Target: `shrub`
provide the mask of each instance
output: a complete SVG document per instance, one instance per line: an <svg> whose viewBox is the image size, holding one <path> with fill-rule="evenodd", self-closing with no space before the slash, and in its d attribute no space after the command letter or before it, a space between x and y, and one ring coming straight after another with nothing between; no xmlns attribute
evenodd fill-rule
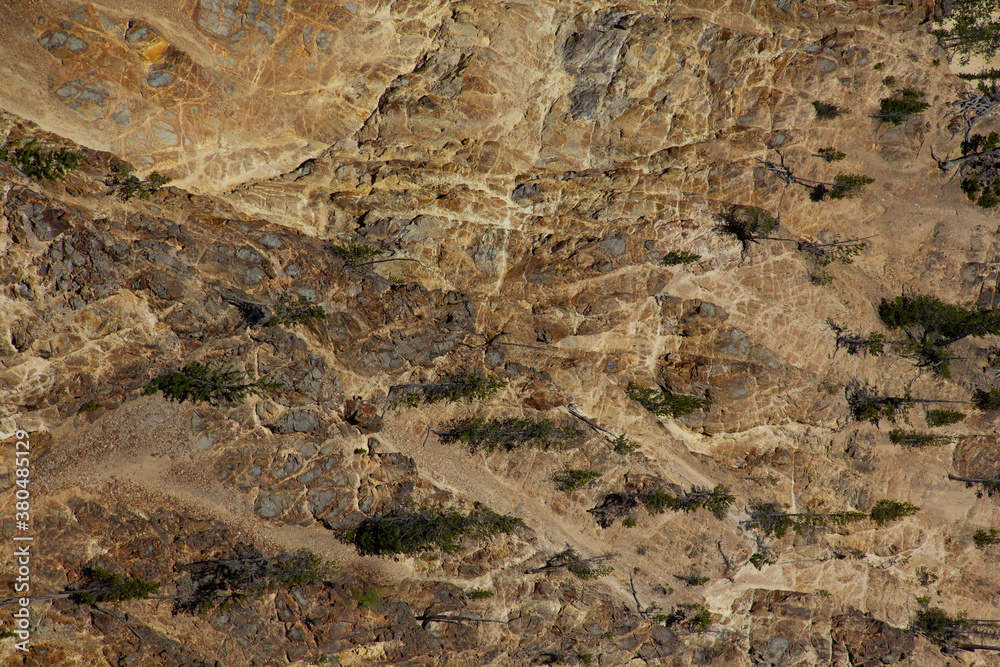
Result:
<svg viewBox="0 0 1000 667"><path fill-rule="evenodd" d="M321 306L314 304L307 297L299 296L297 302L293 303L290 295L286 292L281 295L276 304L272 304L274 315L265 322L265 326L271 327L280 325L307 324L312 320L325 320L325 311Z"/></svg>
<svg viewBox="0 0 1000 667"><path fill-rule="evenodd" d="M676 394L657 388L644 388L630 381L627 387L627 391L629 398L638 402L645 408L654 414L660 416L680 417L711 405L711 400L683 394Z"/></svg>
<svg viewBox="0 0 1000 667"><path fill-rule="evenodd" d="M988 546L995 544L1000 544L1000 532L992 528L987 531L981 528L974 533L973 539L976 547L980 549L984 549Z"/></svg>
<svg viewBox="0 0 1000 667"><path fill-rule="evenodd" d="M479 588L473 588L466 593L469 598L476 600L486 599L490 598L494 596L494 592L490 590Z"/></svg>
<svg viewBox="0 0 1000 667"><path fill-rule="evenodd" d="M78 167L83 160L83 155L63 148L56 150L49 150L38 147L38 139L33 138L22 146L12 150L6 147L0 148L0 159L7 160L28 177L41 180L63 180L67 172Z"/></svg>
<svg viewBox="0 0 1000 667"><path fill-rule="evenodd" d="M486 508L477 509L465 515L455 510L440 510L426 509L415 511L398 507L387 515L365 518L357 528L344 536L353 543L361 555L387 555L418 552L433 548L439 548L445 552L452 552L458 549L458 541L466 536L484 540L501 533L509 533L522 523L521 519L506 515L500 515Z"/></svg>
<svg viewBox="0 0 1000 667"><path fill-rule="evenodd" d="M701 259L700 255L686 251L682 251L670 250L663 258L662 263L667 266L686 265L693 263Z"/></svg>
<svg viewBox="0 0 1000 667"><path fill-rule="evenodd" d="M888 76L883 78L882 83L887 87L893 88L896 84L896 78L893 76Z"/></svg>
<svg viewBox="0 0 1000 667"><path fill-rule="evenodd" d="M211 362L202 363L192 362L179 371L170 371L162 373L145 387L145 393L149 396L161 390L165 397L182 403L189 398L194 402L207 402L214 406L222 402L241 402L248 394L262 395L280 388L283 384L260 379L250 383L242 371L232 370L223 371Z"/></svg>
<svg viewBox="0 0 1000 667"><path fill-rule="evenodd" d="M636 442L624 434L620 434L613 442L614 451L620 454L627 454L635 451L640 448L640 444Z"/></svg>
<svg viewBox="0 0 1000 667"><path fill-rule="evenodd" d="M348 266L353 266L370 261L384 253L384 251L369 245L350 242L339 243L333 242L329 247L333 254L343 259Z"/></svg>
<svg viewBox="0 0 1000 667"><path fill-rule="evenodd" d="M938 409L928 410L925 415L928 426L933 427L943 426L953 424L963 420L967 416L963 413L955 410Z"/></svg>
<svg viewBox="0 0 1000 667"><path fill-rule="evenodd" d="M82 403L77 412L80 414L92 412L97 411L105 406L102 404L92 399Z"/></svg>
<svg viewBox="0 0 1000 667"><path fill-rule="evenodd" d="M126 163L121 163L113 169L111 174L105 179L105 184L111 186L117 197L122 201L127 201L137 194L140 199L148 199L150 195L165 185L170 180L156 171L151 172L148 178L144 180L140 179L131 173L132 167Z"/></svg>
<svg viewBox="0 0 1000 667"><path fill-rule="evenodd" d="M571 492L582 488L590 484L601 477L601 474L593 470L567 468L562 471L555 474L553 479L557 484L557 488L562 491Z"/></svg>
<svg viewBox="0 0 1000 667"><path fill-rule="evenodd" d="M817 118L822 119L833 119L849 112L835 105L821 102L815 100L812 104Z"/></svg>
<svg viewBox="0 0 1000 667"><path fill-rule="evenodd" d="M596 579L609 574L613 571L613 567L603 564L614 555L608 554L586 558L581 557L572 547L568 548L550 557L543 566L528 573L547 572L562 569L566 569L579 578L586 580Z"/></svg>
<svg viewBox="0 0 1000 667"><path fill-rule="evenodd" d="M360 608L370 610L376 609L383 602L383 597L377 589L371 588L363 588L354 591L352 595Z"/></svg>
<svg viewBox="0 0 1000 667"><path fill-rule="evenodd" d="M972 401L974 406L983 411L990 411L1000 408L1000 388L994 388L988 391L980 389L975 390Z"/></svg>

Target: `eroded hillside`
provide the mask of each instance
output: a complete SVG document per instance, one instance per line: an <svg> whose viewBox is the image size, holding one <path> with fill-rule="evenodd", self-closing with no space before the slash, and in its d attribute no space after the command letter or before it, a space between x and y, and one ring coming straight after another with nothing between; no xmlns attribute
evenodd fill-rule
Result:
<svg viewBox="0 0 1000 667"><path fill-rule="evenodd" d="M921 608L998 620L998 545L975 546L974 533L1000 527L997 500L947 476L989 479L1000 473L995 411L969 405L973 391L993 388L999 356L996 336L979 332L949 345L947 374L923 366L879 317L878 304L906 292L986 309L1000 305L996 215L975 205L931 156L960 155L964 125L949 111L973 89L951 73L926 24L935 8L922 2L617 3L203 1L194 3L11 5L0 8L4 74L0 121L5 146L67 147L83 157L62 181L33 177L11 156L1 162L0 381L5 537L15 536L16 430L31 439L33 595L62 594L101 568L161 583L152 598L96 605L58 595L33 602L32 654L0 642L10 665L565 664L761 665L1000 664L989 651L946 653L909 627ZM513 529L393 556L362 555L349 533L392 513L486 512L522 519ZM225 572L307 549L339 569L191 613L199 589L233 582ZM234 401L169 401L149 383L197 361L280 385ZM887 395L923 399L894 424L852 418L850 389L866 385ZM918 88L930 107L897 125L870 117L883 97ZM852 197L825 199L763 161L788 167L799 181L832 183L839 172L874 179ZM762 525L760 502L777 512L858 514L779 532ZM758 208L778 215L774 229L744 243L719 227ZM701 400L694 410L656 415L635 398L653 387ZM852 354L838 346L831 320L845 332L886 334L885 355ZM154 168L172 181L147 197L122 195L123 159L146 178ZM507 383L494 395L448 401L456 379L478 373ZM566 549L612 572L586 579L566 568ZM851 241L850 262L824 262L810 247ZM883 499L920 507L916 514L876 522ZM568 492L553 479L570 468L600 477ZM934 428L925 410L959 408L965 419ZM890 440L892 428L934 435L919 448ZM478 441L460 428L492 423L503 433ZM510 434L527 423L541 429L516 448ZM819 119L814 101L843 107L847 114ZM705 499L720 484L732 498L719 507ZM817 157L825 146L847 155L837 163Z"/></svg>

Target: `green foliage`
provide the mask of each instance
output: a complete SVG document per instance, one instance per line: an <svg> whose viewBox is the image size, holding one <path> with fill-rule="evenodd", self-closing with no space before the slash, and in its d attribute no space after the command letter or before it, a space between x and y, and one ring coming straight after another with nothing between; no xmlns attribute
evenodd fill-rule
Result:
<svg viewBox="0 0 1000 667"><path fill-rule="evenodd" d="M1000 408L1000 388L994 388L987 391L980 389L976 389L973 395L972 402L975 407L983 411L990 411Z"/></svg>
<svg viewBox="0 0 1000 667"><path fill-rule="evenodd" d="M207 402L214 406L222 402L240 402L247 396L252 394L262 396L283 386L281 383L270 382L260 379L250 383L242 371L232 370L223 371L211 362L203 363L191 362L179 371L170 371L162 373L145 387L145 393L149 396L161 390L167 399L183 402L189 398L194 402Z"/></svg>
<svg viewBox="0 0 1000 667"><path fill-rule="evenodd" d="M80 414L97 411L105 406L101 403L100 403L92 399L85 402L80 406L78 410L78 414Z"/></svg>
<svg viewBox="0 0 1000 667"><path fill-rule="evenodd" d="M879 71L883 70L885 66L884 63L879 62L881 63L876 63L873 67L874 70Z"/></svg>
<svg viewBox="0 0 1000 667"><path fill-rule="evenodd" d="M370 261L384 253L384 251L369 245L350 242L339 243L333 242L329 246L334 255L343 259L348 266L353 266Z"/></svg>
<svg viewBox="0 0 1000 667"><path fill-rule="evenodd" d="M877 390L866 383L862 385L854 382L847 389L847 400L849 409L853 418L857 421L867 421L878 427L881 420L885 419L893 423L899 418L904 416L914 402L908 392L903 396L882 396L878 394Z"/></svg>
<svg viewBox="0 0 1000 667"><path fill-rule="evenodd" d="M142 199L148 199L152 194L165 185L170 180L156 171L151 172L148 178L144 180L140 179L131 173L132 167L126 163L120 163L105 180L106 185L111 186L117 197L124 202L137 195Z"/></svg>
<svg viewBox="0 0 1000 667"><path fill-rule="evenodd" d="M883 299L877 312L885 325L891 329L914 330L918 333L909 335L919 343L941 348L968 336L980 337L989 334L1000 334L1000 312L993 309L981 309L971 310L960 305L946 304L936 297L928 295L918 295L912 296L902 295L891 301Z"/></svg>
<svg viewBox="0 0 1000 667"><path fill-rule="evenodd" d="M374 610L378 608L383 601L383 597L377 589L367 587L353 591L352 595L360 608L368 610Z"/></svg>
<svg viewBox="0 0 1000 667"><path fill-rule="evenodd" d="M663 513L668 509L675 511L691 512L701 508L711 511L716 518L721 520L725 517L731 504L735 502L735 498L724 485L719 484L711 491L699 487L695 487L679 496L674 496L658 489L637 494L638 501L645 505L650 514L655 515Z"/></svg>
<svg viewBox="0 0 1000 667"><path fill-rule="evenodd" d="M466 515L451 509L431 509L413 510L398 507L387 515L365 518L356 529L345 536L353 543L361 555L387 555L419 552L434 548L449 552L457 550L459 540L468 537L479 539L487 539L498 534L511 532L522 523L521 519L506 515L500 515L486 508L477 509Z"/></svg>
<svg viewBox="0 0 1000 667"><path fill-rule="evenodd" d="M837 199L852 198L861 192L866 185L874 182L874 179L863 175L841 173L836 175L834 179L834 185L829 192L830 199Z"/></svg>
<svg viewBox="0 0 1000 667"><path fill-rule="evenodd" d="M985 209L989 208L993 208L1000 205L1000 198L992 188L990 189L984 189L976 202L978 206Z"/></svg>
<svg viewBox="0 0 1000 667"><path fill-rule="evenodd" d="M893 76L888 76L883 78L882 82L884 86L891 88L896 85L896 78Z"/></svg>
<svg viewBox="0 0 1000 667"><path fill-rule="evenodd" d="M720 222L717 228L720 232L732 235L743 244L744 254L748 249L750 243L756 243L768 237L780 225L780 219L761 208L748 206L734 206L727 212L720 215Z"/></svg>
<svg viewBox="0 0 1000 667"><path fill-rule="evenodd" d="M640 448L640 444L636 442L623 433L618 436L613 442L614 451L620 454L627 454L635 451Z"/></svg>
<svg viewBox="0 0 1000 667"><path fill-rule="evenodd" d="M63 180L67 172L76 168L83 162L83 155L63 148L57 150L43 149L38 146L38 139L33 138L20 147L12 149L5 147L0 148L0 160L6 160L30 178L41 180Z"/></svg>
<svg viewBox="0 0 1000 667"><path fill-rule="evenodd" d="M671 627L679 625L690 631L701 633L708 629L711 623L711 614L702 604L682 604L675 607L669 614L657 616L657 620L661 619L666 627Z"/></svg>
<svg viewBox="0 0 1000 667"><path fill-rule="evenodd" d="M846 156L846 154L832 147L825 147L818 150L816 154L819 157L828 162L834 162L843 160Z"/></svg>
<svg viewBox="0 0 1000 667"><path fill-rule="evenodd" d="M527 418L518 418L496 419L489 421L477 417L458 420L451 423L447 432L441 435L444 442L463 442L472 452L484 449L491 454L498 448L510 451L522 446L531 446L544 449L565 444L582 435L582 431L570 425L558 428L551 419L538 420Z"/></svg>
<svg viewBox="0 0 1000 667"><path fill-rule="evenodd" d="M601 474L594 470L566 468L562 471L556 473L553 478L556 483L559 490L569 492L580 489L590 484L601 477Z"/></svg>
<svg viewBox="0 0 1000 667"><path fill-rule="evenodd" d="M287 292L281 294L277 303L272 305L275 314L264 325L269 327L281 325L288 326L294 324L307 324L315 320L324 320L326 315L324 310L321 306L314 304L306 297L300 296L294 304L291 297Z"/></svg>
<svg viewBox="0 0 1000 667"><path fill-rule="evenodd" d="M896 427L889 432L890 442L908 447L917 448L927 446L946 444L950 439L946 436L940 436L932 434L915 431L905 431Z"/></svg>
<svg viewBox="0 0 1000 667"><path fill-rule="evenodd" d="M964 637L961 618L953 618L941 609L932 607L926 607L918 610L912 626L915 631L926 636L929 640L940 645L951 643Z"/></svg>
<svg viewBox="0 0 1000 667"><path fill-rule="evenodd" d="M959 0L949 3L951 9L950 17L951 25L949 30L939 29L932 32L938 39L939 45L953 54L958 54L960 65L967 65L974 56L980 58L985 62L992 60L1000 45L1000 19L998 15L1000 4L997 0Z"/></svg>
<svg viewBox="0 0 1000 667"><path fill-rule="evenodd" d="M471 599L477 600L486 599L490 598L494 596L494 592L490 590L479 588L473 588L466 592L466 595Z"/></svg>
<svg viewBox="0 0 1000 667"><path fill-rule="evenodd" d="M642 387L630 381L627 387L627 393L630 399L637 401L645 408L656 415L678 417L686 415L697 410L706 408L712 404L710 400L682 394L676 394L657 388L648 388Z"/></svg>
<svg viewBox="0 0 1000 667"><path fill-rule="evenodd" d="M909 503L884 499L877 502L870 512L869 516L880 528L892 522L914 514L920 510L920 508Z"/></svg>
<svg viewBox="0 0 1000 667"><path fill-rule="evenodd" d="M706 583L711 579L707 576L700 576L696 574L680 575L675 574L674 577L685 582L687 586L700 586Z"/></svg>
<svg viewBox="0 0 1000 667"><path fill-rule="evenodd" d="M992 528L988 530L980 529L975 532L973 536L973 540L977 548L982 549L995 544L1000 544L1000 532L996 529Z"/></svg>
<svg viewBox="0 0 1000 667"><path fill-rule="evenodd" d="M957 76L962 79L967 80L996 80L1000 79L1000 69L996 68L990 68L981 70L975 73L958 73Z"/></svg>
<svg viewBox="0 0 1000 667"><path fill-rule="evenodd" d="M929 586L938 580L938 576L928 571L925 566L917 568L916 572L918 583L923 586Z"/></svg>
<svg viewBox="0 0 1000 667"><path fill-rule="evenodd" d="M929 104L922 101L924 93L912 88L906 88L895 92L893 97L882 98L879 111L874 117L883 119L894 125L902 124L911 115L919 113L928 108Z"/></svg>
<svg viewBox="0 0 1000 667"><path fill-rule="evenodd" d="M609 575L613 571L613 567L603 564L610 558L610 554L587 558L581 557L573 548L569 547L567 549L552 556L547 562L543 570L552 570L564 568L579 578L585 580L590 580Z"/></svg>
<svg viewBox="0 0 1000 667"><path fill-rule="evenodd" d="M333 567L308 550L301 550L294 553L284 552L269 558L255 548L237 547L233 558L202 561L177 568L190 572L195 589L193 593L179 598L175 606L177 611L205 613L216 608L223 610L244 599L255 598L278 588L286 589L320 583L332 573Z"/></svg>
<svg viewBox="0 0 1000 667"><path fill-rule="evenodd" d="M969 200L975 202L977 193L979 193L981 189L980 183L976 180L972 178L965 178L961 181L960 188L966 193Z"/></svg>
<svg viewBox="0 0 1000 667"><path fill-rule="evenodd" d="M812 102L817 119L834 119L841 115L848 113L848 111L835 105L817 101Z"/></svg>
<svg viewBox="0 0 1000 667"><path fill-rule="evenodd" d="M943 426L953 424L963 420L966 416L965 413L956 410L940 409L928 410L925 415L928 426L935 427Z"/></svg>
<svg viewBox="0 0 1000 667"><path fill-rule="evenodd" d="M750 556L749 561L756 569L760 570L764 564L774 564L774 559L761 552L756 552Z"/></svg>
<svg viewBox="0 0 1000 667"><path fill-rule="evenodd" d="M108 569L98 567L85 570L86 581L83 588L69 591L71 594L70 599L79 604L94 605L105 602L120 602L135 599L142 599L154 594L159 590L160 584L128 575L117 574Z"/></svg>
<svg viewBox="0 0 1000 667"><path fill-rule="evenodd" d="M633 517L630 516L623 519L622 524L625 527L629 528L633 527L637 525L637 520Z"/></svg>
<svg viewBox="0 0 1000 667"><path fill-rule="evenodd" d="M507 386L507 382L498 378L487 375L478 371L470 372L463 371L449 376L446 381L429 385L425 395L428 401L433 402L440 400L445 400L449 402L468 402L485 400L493 396L501 389Z"/></svg>
<svg viewBox="0 0 1000 667"><path fill-rule="evenodd" d="M701 259L701 255L686 251L670 250L663 258L662 263L667 266L686 265L693 263Z"/></svg>
<svg viewBox="0 0 1000 667"><path fill-rule="evenodd" d="M837 240L825 243L806 240L800 241L797 245L798 250L805 253L820 267L824 267L835 261L845 264L851 264L854 257L858 256L866 247L866 242L852 239L841 241Z"/></svg>
<svg viewBox="0 0 1000 667"><path fill-rule="evenodd" d="M755 501L750 504L750 519L743 523L747 528L756 528L765 536L771 536L778 538L784 537L790 528L797 533L801 533L807 529L819 527L840 526L868 518L865 513L856 511L845 511L826 513L789 513L785 511L783 506L777 503Z"/></svg>

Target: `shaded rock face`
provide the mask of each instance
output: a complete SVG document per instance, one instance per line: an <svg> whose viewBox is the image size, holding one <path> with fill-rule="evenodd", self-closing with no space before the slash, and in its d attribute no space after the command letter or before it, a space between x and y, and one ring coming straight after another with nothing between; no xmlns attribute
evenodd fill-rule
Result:
<svg viewBox="0 0 1000 667"><path fill-rule="evenodd" d="M996 414L973 412L937 446L903 450L872 425L852 422L841 395L852 379L934 400L966 400L969 387L993 386L978 362L994 358L997 340L968 341L949 378L916 372L907 358L835 355L828 317L851 331L886 333L874 308L905 289L987 306L995 301L1000 240L995 221L942 179L923 146L958 153L946 106L965 92L921 23L938 8L931 2L552 3L188 0L147 6L1 3L0 135L9 149L32 140L79 151L84 161L61 181L32 180L9 159L0 161L0 432L0 513L6 538L15 535L16 429L30 433L36 535L46 547L34 576L40 591L63 591L95 565L160 581L167 599L123 602L128 622L60 597L38 606L35 651L22 664L277 665L457 664L869 665L902 662L938 667L950 660L924 638L906 633L918 597L989 619L997 591L996 546L977 551L972 532L1000 525L996 502L945 477L997 475ZM308 548L342 568L326 581L282 587L202 617L174 615L169 597L189 595L206 563ZM510 535L461 537L451 553L433 549L392 558L360 557L349 544L352 527L399 508L498 511L524 520ZM800 512L868 511L882 498L919 504L922 512L885 527L866 520L772 538L748 525L746 508L757 500ZM197 360L275 385L235 402L180 404L144 392L152 379ZM444 428L469 419L509 425L521 418L581 431L565 441L491 452L444 441ZM829 181L839 169L815 158L824 145L847 152L843 168L877 180L855 199L818 203L760 166L778 150L801 178ZM425 401L390 388L424 386L472 370L508 383L488 400ZM722 484L737 498L726 512L648 512L634 494L659 489L676 495ZM895 128L870 119L889 77L924 91L933 108ZM711 399L711 406L677 419L653 415L626 396L628 382ZM720 212L759 206L782 216L772 238L743 244L719 231ZM107 183L124 157L143 175L154 168L174 180L147 198L118 199ZM853 264L831 263L820 276L799 241L867 238ZM545 564L569 547L615 569L591 580ZM292 302L318 305L324 314L268 326ZM851 109L835 120L817 120L813 100ZM600 475L578 489L556 486L573 473ZM681 251L691 263L663 263Z"/></svg>

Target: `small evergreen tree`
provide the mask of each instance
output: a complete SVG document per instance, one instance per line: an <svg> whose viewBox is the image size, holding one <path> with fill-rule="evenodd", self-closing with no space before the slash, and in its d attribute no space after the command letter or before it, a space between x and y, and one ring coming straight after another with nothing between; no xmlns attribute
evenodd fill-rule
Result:
<svg viewBox="0 0 1000 667"><path fill-rule="evenodd" d="M817 118L825 120L834 119L840 116L848 113L848 111L839 107L836 105L818 101L814 101L812 104Z"/></svg>
<svg viewBox="0 0 1000 667"><path fill-rule="evenodd" d="M358 527L344 535L345 540L353 543L361 555L387 555L418 552L437 547L447 553L457 550L459 540L465 537L486 539L501 533L510 533L522 523L521 519L493 512L487 508L480 508L466 515L454 510L446 510L397 508L384 516L365 518Z"/></svg>
<svg viewBox="0 0 1000 667"><path fill-rule="evenodd" d="M853 418L857 421L868 421L877 427L882 419L886 419L892 423L904 415L914 404L914 400L908 392L902 396L884 396L879 394L877 389L867 384L862 385L855 381L846 386L846 395L849 409Z"/></svg>
<svg viewBox="0 0 1000 667"><path fill-rule="evenodd" d="M69 590L70 598L78 604L94 605L106 602L120 602L135 599L142 599L154 594L159 590L160 584L129 575L122 575L102 567L86 568L85 573L86 580L82 588Z"/></svg>
<svg viewBox="0 0 1000 667"><path fill-rule="evenodd" d="M670 250L663 258L662 263L667 266L686 265L691 264L701 259L701 256L692 252L684 251Z"/></svg>
<svg viewBox="0 0 1000 667"><path fill-rule="evenodd" d="M912 115L922 112L930 106L922 100L924 93L913 88L905 88L895 92L893 96L882 98L879 111L872 117L884 120L894 125L902 124Z"/></svg>
<svg viewBox="0 0 1000 667"><path fill-rule="evenodd" d="M993 388L988 391L981 389L976 389L973 395L973 405L983 411L990 411L1000 409L1000 388Z"/></svg>
<svg viewBox="0 0 1000 667"><path fill-rule="evenodd" d="M869 518L876 523L879 527L883 527L889 523L898 520L916 513L921 508L908 503L884 499L877 502L870 512Z"/></svg>
<svg viewBox="0 0 1000 667"><path fill-rule="evenodd" d="M511 418L486 421L479 417L459 419L451 423L448 431L439 434L444 442L463 442L474 452L484 448L490 454L499 448L509 451L522 446L531 446L544 449L565 444L582 435L582 431L571 425L559 427L550 419Z"/></svg>
<svg viewBox="0 0 1000 667"><path fill-rule="evenodd" d="M827 162L834 162L843 160L846 156L844 153L832 147L826 147L817 150L817 152L814 156L819 157Z"/></svg>
<svg viewBox="0 0 1000 667"><path fill-rule="evenodd" d="M966 66L974 55L989 63L1000 46L1000 2L996 0L953 0L947 5L950 9L948 16L952 21L950 30L939 29L932 32L937 36L939 45L953 54L959 55L959 63Z"/></svg>
<svg viewBox="0 0 1000 667"><path fill-rule="evenodd" d="M865 336L851 332L847 332L830 318L826 322L836 334L836 343L835 352L842 348L846 349L850 355L862 355L879 356L883 354L886 338L884 334L872 333Z"/></svg>
<svg viewBox="0 0 1000 667"><path fill-rule="evenodd" d="M627 388L627 393L630 399L637 401L645 408L654 414L660 416L680 417L700 409L706 408L712 404L711 400L683 394L674 394L668 391L657 388L646 388L629 381Z"/></svg>
<svg viewBox="0 0 1000 667"><path fill-rule="evenodd" d="M940 409L928 410L925 414L927 424L931 427L938 427L953 424L963 420L966 416L965 413L956 410Z"/></svg>
<svg viewBox="0 0 1000 667"><path fill-rule="evenodd" d="M368 262L376 257L383 255L385 251L368 245L350 242L339 243L333 242L329 246L334 255L341 258L349 266L356 266L360 264Z"/></svg>
<svg viewBox="0 0 1000 667"><path fill-rule="evenodd" d="M223 371L211 362L201 363L192 361L179 371L169 371L162 373L145 387L145 393L150 396L161 390L168 399L180 402L190 399L194 402L207 402L212 405L217 405L221 402L239 403L247 396L253 394L262 396L281 387L283 383L271 382L261 379L250 382L242 371L232 370Z"/></svg>
<svg viewBox="0 0 1000 667"><path fill-rule="evenodd" d="M905 431L896 427L889 432L889 438L892 443L901 445L907 447L917 448L927 446L947 444L951 439L946 436L940 436L932 434L915 431Z"/></svg>
<svg viewBox="0 0 1000 667"><path fill-rule="evenodd" d="M582 488L591 484L602 476L601 474L593 470L567 468L562 471L556 473L553 478L556 483L559 490L567 492L571 492Z"/></svg>

